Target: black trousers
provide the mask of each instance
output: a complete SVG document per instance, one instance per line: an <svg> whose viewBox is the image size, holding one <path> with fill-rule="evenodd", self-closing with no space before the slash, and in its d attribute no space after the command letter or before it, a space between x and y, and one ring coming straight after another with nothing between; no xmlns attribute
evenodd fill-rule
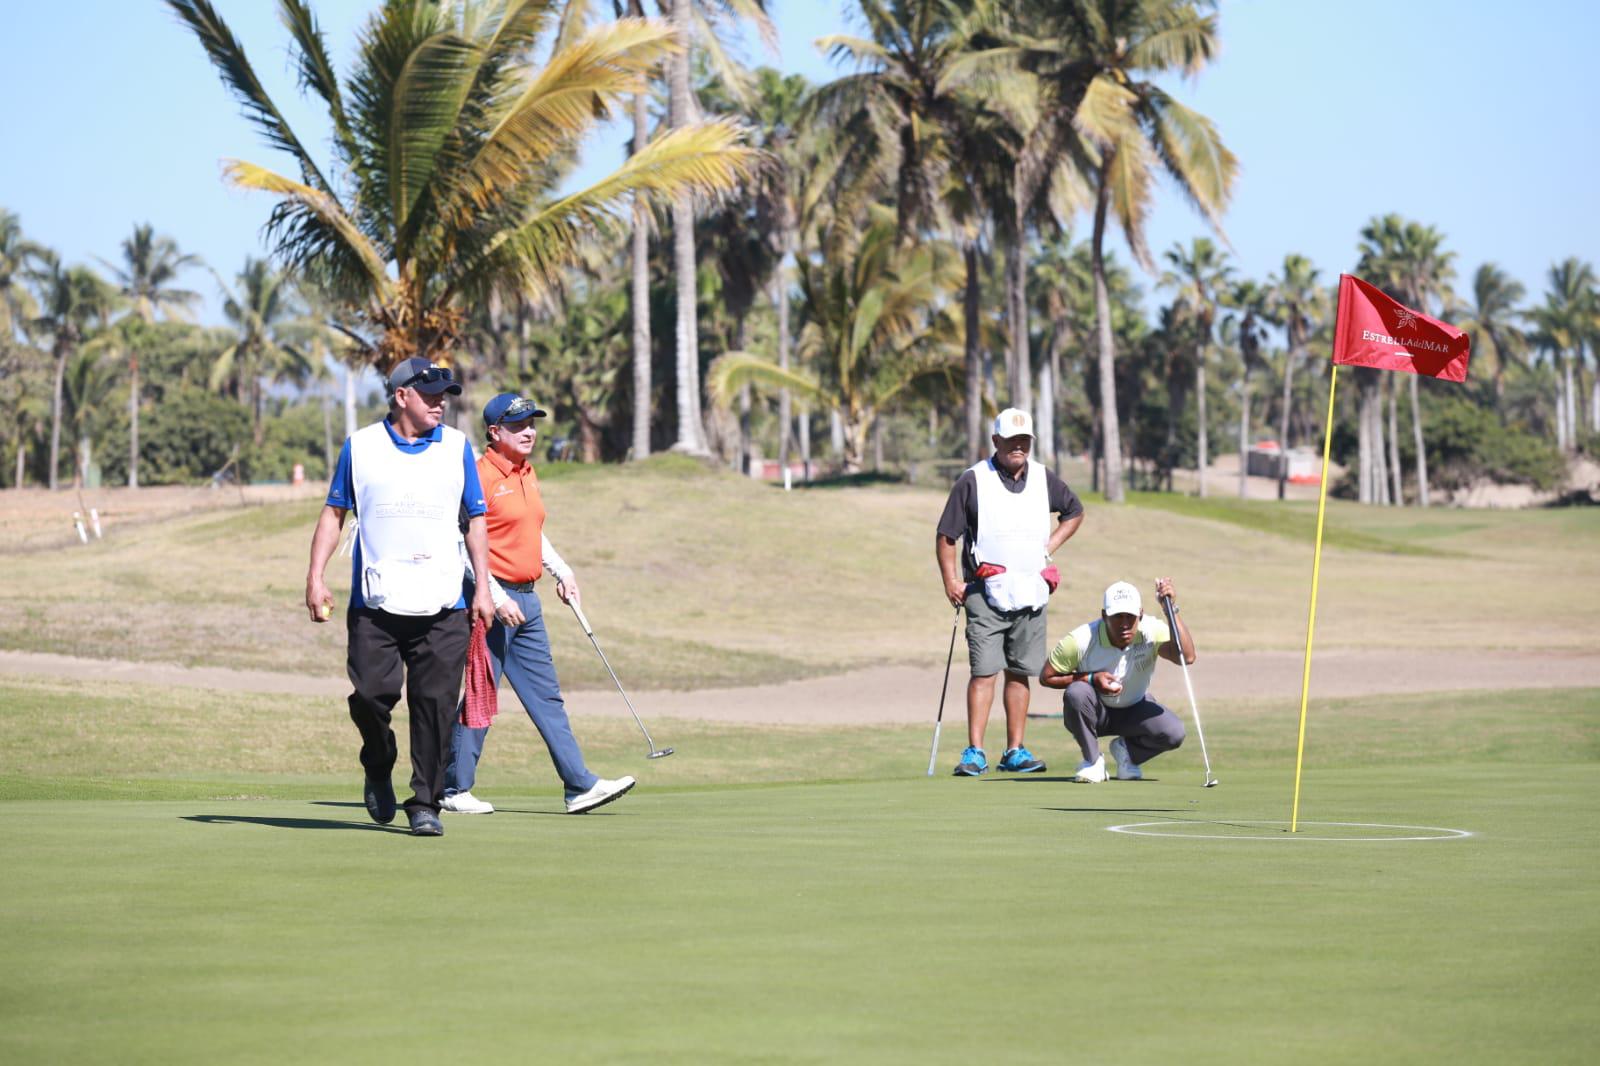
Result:
<svg viewBox="0 0 1600 1066"><path fill-rule="evenodd" d="M446 761L464 672L471 629L467 610L449 609L432 616L401 616L365 607L347 612L348 674L354 689L348 699L349 713L362 738L360 761L369 778L388 779L397 760L397 744L389 722L404 685L409 713L413 795L403 804L408 814L424 808L438 812L444 785Z"/></svg>

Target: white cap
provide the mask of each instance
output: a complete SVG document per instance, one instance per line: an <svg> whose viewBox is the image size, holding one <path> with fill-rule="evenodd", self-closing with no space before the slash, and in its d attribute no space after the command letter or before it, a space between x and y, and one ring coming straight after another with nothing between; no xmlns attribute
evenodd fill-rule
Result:
<svg viewBox="0 0 1600 1066"><path fill-rule="evenodd" d="M1129 582L1119 581L1109 586L1105 591L1103 607L1107 616L1118 614L1140 614L1142 610L1141 598L1138 589Z"/></svg>
<svg viewBox="0 0 1600 1066"><path fill-rule="evenodd" d="M1035 436L1032 416L1027 411L1016 408L1008 408L998 414L993 423L992 434L1004 439L1020 435Z"/></svg>

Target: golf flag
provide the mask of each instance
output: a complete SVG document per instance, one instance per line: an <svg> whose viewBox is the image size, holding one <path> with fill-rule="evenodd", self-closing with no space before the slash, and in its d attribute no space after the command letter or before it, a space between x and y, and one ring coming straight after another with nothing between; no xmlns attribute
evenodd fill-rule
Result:
<svg viewBox="0 0 1600 1066"><path fill-rule="evenodd" d="M1399 303L1364 281L1344 273L1340 278L1323 456L1322 477L1317 516L1314 557L1304 665L1290 833L1297 831L1310 677L1331 444L1339 364L1406 372L1457 382L1466 381L1471 343L1463 331Z"/></svg>
<svg viewBox="0 0 1600 1066"><path fill-rule="evenodd" d="M1462 330L1403 305L1361 279L1344 273L1340 278L1336 329L1333 344L1333 363L1406 372L1457 382L1466 381L1470 347L1469 338Z"/></svg>

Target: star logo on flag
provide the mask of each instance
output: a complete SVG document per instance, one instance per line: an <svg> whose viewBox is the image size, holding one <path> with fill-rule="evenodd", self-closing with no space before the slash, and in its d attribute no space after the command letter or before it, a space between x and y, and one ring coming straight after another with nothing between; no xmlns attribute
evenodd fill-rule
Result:
<svg viewBox="0 0 1600 1066"><path fill-rule="evenodd" d="M1409 328L1416 322L1416 315L1408 308L1400 307L1397 312L1397 317L1395 328L1397 331Z"/></svg>

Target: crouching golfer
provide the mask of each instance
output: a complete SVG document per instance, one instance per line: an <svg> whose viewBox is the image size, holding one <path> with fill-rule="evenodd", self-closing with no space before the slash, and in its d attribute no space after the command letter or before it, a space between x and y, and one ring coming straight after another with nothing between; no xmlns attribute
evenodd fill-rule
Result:
<svg viewBox="0 0 1600 1066"><path fill-rule="evenodd" d="M1144 616L1138 589L1128 582L1116 582L1105 590L1101 618L1073 629L1053 650L1040 678L1042 685L1064 690L1064 723L1079 745L1083 758L1074 780L1092 783L1107 781L1105 761L1097 740L1102 736L1116 736L1110 745L1120 781L1142 778L1141 765L1162 752L1177 749L1185 738L1185 728L1176 715L1147 694L1157 655L1176 664L1182 661L1192 664L1196 659L1195 645L1181 615L1177 615L1178 640L1175 644L1166 622ZM1170 578L1156 580L1157 599L1174 594Z"/></svg>
<svg viewBox="0 0 1600 1066"><path fill-rule="evenodd" d="M492 398L483 411L489 447L476 466L487 504L488 583L497 618L487 637L496 686L504 672L544 742L564 787L567 813L583 813L619 798L635 785L634 778L602 779L588 770L568 719L553 662L536 583L544 569L557 579L557 594L565 604L579 598L576 576L555 551L542 531L546 512L529 458L536 441L535 419L547 415L531 401L510 392ZM470 793L489 727L468 728L458 714L445 781L443 809L451 813L490 814L495 808Z"/></svg>
<svg viewBox="0 0 1600 1066"><path fill-rule="evenodd" d="M453 712L462 682L470 635L469 614L486 622L493 618L491 599L485 592L465 599L461 579L464 556L477 566L487 566L484 503L470 445L462 433L441 424L446 396L462 392L449 370L417 356L400 362L385 381L391 409L386 419L357 431L345 442L313 535L304 598L312 622L326 623L334 604L323 577L347 513L357 513L351 594L346 622L348 639L349 713L362 738L360 760L365 772L363 800L371 818L382 825L393 821L397 807L390 776L398 755L390 717L404 687L409 709L412 796L403 804L414 836L439 836L443 831L438 816ZM467 514L464 540L459 516Z"/></svg>
<svg viewBox="0 0 1600 1066"><path fill-rule="evenodd" d="M969 742L954 771L957 776L979 776L989 769L982 745L999 673L1006 674L1002 699L1006 717L1006 748L998 769L1013 772L1041 772L1047 767L1023 746L1032 679L1044 663L1047 641L1045 608L1060 579L1048 556L1076 532L1083 519L1083 505L1064 481L1029 456L1034 442L1032 417L1014 407L998 414L991 430L995 454L965 471L954 484L936 530L936 558L949 603L965 609L971 675L966 694ZM960 574L957 570L956 542L964 539ZM1052 512L1061 520L1051 529Z"/></svg>

